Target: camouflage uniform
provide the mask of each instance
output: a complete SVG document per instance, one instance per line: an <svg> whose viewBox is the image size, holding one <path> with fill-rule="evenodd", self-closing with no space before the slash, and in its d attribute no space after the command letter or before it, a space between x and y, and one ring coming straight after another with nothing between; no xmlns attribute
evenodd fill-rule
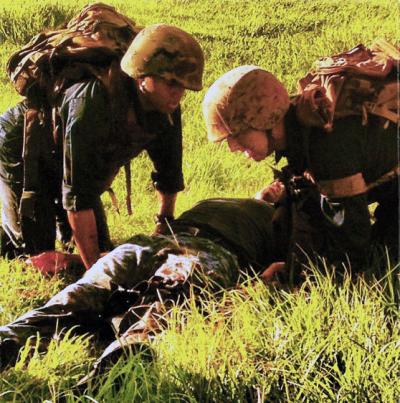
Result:
<svg viewBox="0 0 400 403"><path fill-rule="evenodd" d="M102 258L77 282L67 287L55 296L44 306L27 313L11 323L0 328L0 355L3 354L3 360L14 358L6 355L6 351L17 351L16 346L20 346L30 337L38 333L45 338L51 337L57 329L79 325L81 331L103 330L111 322L116 333L121 337L106 350L103 356L107 356L120 348L121 344L130 344L146 340L159 330L165 312L191 291L196 293L200 286L205 287L211 292L233 286L239 275L239 259L245 267L255 266L263 267L276 258L270 252L273 247L271 219L273 212L272 207L263 202L243 199L210 199L202 202L182 215L174 224L175 236L150 236L139 235L132 238L129 243L120 246ZM247 246L238 244L241 238L248 239ZM213 220L214 213L226 219ZM203 222L208 213L209 223Z"/></svg>

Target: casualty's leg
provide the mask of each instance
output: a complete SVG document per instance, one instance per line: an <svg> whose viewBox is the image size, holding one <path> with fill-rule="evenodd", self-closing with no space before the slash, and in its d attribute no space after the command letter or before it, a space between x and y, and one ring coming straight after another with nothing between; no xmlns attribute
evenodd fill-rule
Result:
<svg viewBox="0 0 400 403"><path fill-rule="evenodd" d="M55 331L68 327L79 325L84 331L88 328L94 330L105 323L103 315L107 307L108 302L114 291L121 287L126 289L131 288L134 284L151 275L154 253L151 248L132 244L126 244L117 248L101 259L77 282L67 287L48 301L44 306L29 312L7 325L0 327L0 359L6 344L12 341L21 347L29 337L34 336L38 333L43 337L51 337Z"/></svg>
<svg viewBox="0 0 400 403"><path fill-rule="evenodd" d="M141 352L147 359L152 357L152 351L150 341L165 325L171 307L184 299L180 298L188 295L192 285L206 287L210 290L232 287L237 281L239 274L239 265L236 256L216 243L207 239L199 238L186 238L178 236L178 241L181 247L180 252L166 249L159 251L166 253L166 259L163 263L158 265L153 277L148 280L146 289L141 295L140 303L133 306L128 310L120 324L120 333L115 341L110 344L95 363L93 369L89 375L80 381L81 385L110 368L125 353L127 354ZM196 287L199 292L201 289Z"/></svg>

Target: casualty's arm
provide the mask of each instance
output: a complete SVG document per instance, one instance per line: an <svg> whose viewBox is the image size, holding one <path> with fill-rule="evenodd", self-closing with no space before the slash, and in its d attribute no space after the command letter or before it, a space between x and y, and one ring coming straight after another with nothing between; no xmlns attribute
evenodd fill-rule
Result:
<svg viewBox="0 0 400 403"><path fill-rule="evenodd" d="M265 283L267 284L272 283L273 280L275 275L276 274L285 270L286 266L285 267L285 262L274 262L267 267L260 276L261 280Z"/></svg>

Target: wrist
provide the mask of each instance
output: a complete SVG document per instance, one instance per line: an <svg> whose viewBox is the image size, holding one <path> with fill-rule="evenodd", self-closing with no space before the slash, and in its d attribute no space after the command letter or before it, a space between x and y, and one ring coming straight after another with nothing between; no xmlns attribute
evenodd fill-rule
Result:
<svg viewBox="0 0 400 403"><path fill-rule="evenodd" d="M159 214L155 214L154 219L155 224L157 225L161 224L170 223L174 220L174 216L173 215Z"/></svg>

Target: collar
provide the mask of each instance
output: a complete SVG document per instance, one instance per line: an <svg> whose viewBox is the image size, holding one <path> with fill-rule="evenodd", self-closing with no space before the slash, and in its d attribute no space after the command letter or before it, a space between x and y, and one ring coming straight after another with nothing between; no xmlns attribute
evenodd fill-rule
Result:
<svg viewBox="0 0 400 403"><path fill-rule="evenodd" d="M289 109L284 118L284 122L287 141L286 149L275 153L275 162L278 163L283 157L287 158L289 165L291 165L293 170L296 174L301 174L308 168L308 158L309 148L308 144L309 138L310 128L302 126L297 119L295 103L296 97L292 97Z"/></svg>

